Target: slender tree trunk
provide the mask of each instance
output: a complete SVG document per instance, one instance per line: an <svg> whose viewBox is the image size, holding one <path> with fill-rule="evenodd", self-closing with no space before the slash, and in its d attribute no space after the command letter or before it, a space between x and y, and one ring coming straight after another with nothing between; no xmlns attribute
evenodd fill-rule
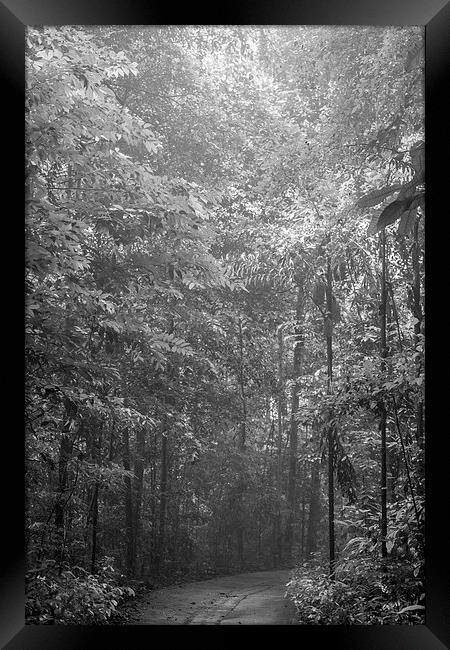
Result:
<svg viewBox="0 0 450 650"><path fill-rule="evenodd" d="M282 514L281 510L282 504L282 460L283 428L284 390L283 367L283 330L281 324L277 331L278 341L278 393L277 416L277 425L278 423L277 437L277 512L275 520L275 539L277 564L278 566L282 563L283 557L282 528Z"/></svg>
<svg viewBox="0 0 450 650"><path fill-rule="evenodd" d="M133 576L135 572L133 526L133 512L132 485L131 478L128 474L124 479L125 487L125 523L126 537L127 559L126 563L128 575ZM129 473L131 468L130 457L129 429L126 426L123 432L123 459L124 469Z"/></svg>
<svg viewBox="0 0 450 650"><path fill-rule="evenodd" d="M297 467L298 433L298 423L296 418L299 404L299 390L298 381L301 375L301 370L304 344L303 335L303 321L304 295L303 278L299 277L296 306L296 320L294 344L293 373L292 399L290 429L289 466L287 493L288 519L285 534L285 554L287 559L292 563L294 536L296 501Z"/></svg>
<svg viewBox="0 0 450 650"><path fill-rule="evenodd" d="M381 556L383 559L387 557L387 548L386 544L387 530L387 449L386 444L387 414L385 404L383 400L380 405L381 412L380 419L381 449L381 489L380 493L381 511L380 531L381 535ZM384 229L380 234L381 248L381 294L380 317L380 350L382 371L384 372L386 368L385 359L387 355L386 323L387 313L387 297L386 274L386 234Z"/></svg>
<svg viewBox="0 0 450 650"><path fill-rule="evenodd" d="M246 486L246 481L245 474L246 470L245 461L247 414L247 406L245 392L244 361L244 347L242 321L239 317L238 324L239 358L238 377L241 405L241 416L239 440L238 444L239 456L239 480L237 500L238 514L237 512L238 522L236 528L236 536L238 563L242 569L244 565L244 514L243 510L244 506L244 497Z"/></svg>
<svg viewBox="0 0 450 650"><path fill-rule="evenodd" d="M95 482L93 497L92 514L91 541L91 558L90 569L91 573L95 573L96 569L97 551L97 538L98 516L98 501L99 489L98 482Z"/></svg>
<svg viewBox="0 0 450 650"><path fill-rule="evenodd" d="M169 420L167 410L167 406L173 405L173 396L171 391L175 368L170 364L168 368L167 379L167 393L164 405L163 420L161 440L161 458L160 481L159 523L157 548L156 557L156 569L160 568L166 556L166 521L167 513L168 479L169 449ZM168 329L170 334L174 334L175 325L174 318L172 315L169 320Z"/></svg>
<svg viewBox="0 0 450 650"><path fill-rule="evenodd" d="M161 462L160 485L160 497L159 520L159 530L157 550L157 566L160 566L165 556L166 518L167 505L168 463L168 433L167 426L165 426L161 438Z"/></svg>
<svg viewBox="0 0 450 650"><path fill-rule="evenodd" d="M239 448L242 452L245 448L246 436L246 429L247 409L245 393L244 366L244 349L242 325L241 319L239 319L239 382L241 405L242 405L241 418L240 433Z"/></svg>
<svg viewBox="0 0 450 650"><path fill-rule="evenodd" d="M414 282L413 289L413 294L414 314L416 321L414 325L414 335L415 345L417 346L423 318L421 302L420 265L419 221L417 218L414 227L414 242L412 250L412 261ZM420 448L423 448L424 440L424 428L423 405L423 399L417 399L415 410L416 424L416 440ZM418 376L422 371L420 358L417 358L416 367Z"/></svg>
<svg viewBox="0 0 450 650"><path fill-rule="evenodd" d="M135 498L134 509L134 528L133 535L135 563L142 565L141 530L141 514L143 491L144 459L145 449L145 429L141 427L137 430L136 437L136 454L134 464L134 494Z"/></svg>
<svg viewBox="0 0 450 650"><path fill-rule="evenodd" d="M157 550L156 552L155 563L157 570L163 563L166 557L166 535L167 513L168 491L169 461L169 419L167 411L167 407L174 405L174 397L172 391L172 384L175 378L175 367L169 363L167 375L167 393L164 400L162 422L161 449L161 464L159 498L159 520ZM173 316L170 316L168 326L169 334L173 334L175 330L175 320Z"/></svg>
<svg viewBox="0 0 450 650"><path fill-rule="evenodd" d="M305 519L306 519L305 515L306 509L306 498L304 480L305 482L305 466L302 473L303 477L302 495L301 522L301 541L300 556L303 561L305 550L305 532L306 524Z"/></svg>
<svg viewBox="0 0 450 650"><path fill-rule="evenodd" d="M93 501L91 539L91 573L95 573L98 553L98 521L99 515L98 511L99 505L99 493L100 485L99 480L96 480L94 487ZM102 434L102 423L99 423L99 429L95 447L95 459L96 469L100 468L101 462Z"/></svg>
<svg viewBox="0 0 450 650"><path fill-rule="evenodd" d="M334 487L334 448L335 426L333 422L329 422L327 430L328 460L328 512L329 534L329 569L330 579L334 580L335 566L335 534L334 511L335 506ZM326 304L326 310L325 326L327 353L327 373L328 377L327 386L328 395L332 393L333 371L333 356L332 341L333 319L333 302L331 260L328 256L327 263Z"/></svg>
<svg viewBox="0 0 450 650"><path fill-rule="evenodd" d="M309 510L309 514L307 534L306 545L306 558L310 557L317 549L317 533L320 516L320 478L319 461L315 460L312 465L311 478L311 486Z"/></svg>
<svg viewBox="0 0 450 650"><path fill-rule="evenodd" d="M73 445L73 437L71 433L76 413L76 406L67 399L65 402L65 421L63 425L60 442L58 465L58 493L54 510L54 518L56 531L57 545L57 560L59 567L59 571L61 574L65 553L66 538L65 521L65 509L67 502L68 480L68 464L71 458Z"/></svg>
<svg viewBox="0 0 450 650"><path fill-rule="evenodd" d="M152 531L150 543L150 564L153 565L157 549L157 539L156 535L157 531L157 484L156 469L157 447L157 438L156 433L152 435L151 454L152 462L150 472L150 520L152 524Z"/></svg>

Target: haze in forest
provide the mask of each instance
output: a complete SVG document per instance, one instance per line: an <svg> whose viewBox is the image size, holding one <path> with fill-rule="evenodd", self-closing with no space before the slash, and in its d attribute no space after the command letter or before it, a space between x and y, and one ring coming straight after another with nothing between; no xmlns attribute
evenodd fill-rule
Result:
<svg viewBox="0 0 450 650"><path fill-rule="evenodd" d="M274 597L284 592L300 624L416 624L424 621L424 174L423 29L418 27L252 27L46 26L27 29L26 88L26 461L27 623L128 623L134 606L162 588L213 577L253 586L242 574L270 571ZM238 602L228 601L221 615L203 611L185 620L218 621Z"/></svg>

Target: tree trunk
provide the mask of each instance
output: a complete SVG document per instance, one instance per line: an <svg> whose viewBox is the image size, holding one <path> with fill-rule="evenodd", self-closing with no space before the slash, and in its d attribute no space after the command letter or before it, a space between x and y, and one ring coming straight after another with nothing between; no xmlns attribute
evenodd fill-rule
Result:
<svg viewBox="0 0 450 650"><path fill-rule="evenodd" d="M381 556L383 559L387 557L387 548L386 544L387 528L387 449L386 444L387 414L385 404L383 400L380 404L381 416L380 414L381 456L381 482L380 491L381 513L380 527L381 539ZM386 234L384 229L380 234L381 248L381 294L380 317L380 346L381 366L383 373L386 368L385 359L387 355L386 325L387 311L386 265Z"/></svg>
<svg viewBox="0 0 450 650"><path fill-rule="evenodd" d="M329 534L329 571L330 579L334 580L335 564L335 545L334 502L334 448L335 426L330 420L327 429L328 461L328 512ZM331 260L328 256L327 263L326 304L325 328L327 352L327 373L328 375L327 388L327 394L332 394L333 370L333 355L332 342L333 320L333 302Z"/></svg>
<svg viewBox="0 0 450 650"><path fill-rule="evenodd" d="M298 289L297 293L296 310L296 324L294 330L294 345L292 398L291 410L290 433L289 460L289 468L287 490L288 519L285 534L285 557L292 563L295 521L296 499L297 465L298 433L298 423L296 418L299 402L299 390L298 381L300 377L304 344L303 333L303 278L300 277L297 285Z"/></svg>
<svg viewBox="0 0 450 650"><path fill-rule="evenodd" d="M172 386L175 376L175 369L173 365L169 363L167 373L167 391L164 401L162 419L160 483L159 518L158 537L155 561L155 569L160 570L166 556L166 523L167 513L168 479L169 451L169 420L167 407L173 405L174 401L173 393L171 392ZM175 324L174 317L170 315L168 326L168 330L169 334L173 334L175 329Z"/></svg>
<svg viewBox="0 0 450 650"><path fill-rule="evenodd" d="M133 512L132 489L131 476L125 476L125 523L127 556L126 565L128 575L133 576L135 572L134 539L133 538ZM129 432L128 428L126 427L123 432L123 459L124 469L128 472L130 472L130 455Z"/></svg>
<svg viewBox="0 0 450 650"><path fill-rule="evenodd" d="M167 407L174 404L172 394L168 392L165 402L161 440L160 486L159 515L158 540L157 545L156 565L158 569L163 565L167 555L166 545L167 537L166 531L167 525L168 496L169 490L169 462L170 458L169 431L169 420L167 412ZM170 367L168 375L168 390L170 392L174 369Z"/></svg>
<svg viewBox="0 0 450 650"><path fill-rule="evenodd" d="M244 496L246 488L246 480L245 476L246 468L245 463L246 431L247 409L245 390L244 365L244 347L242 323L241 317L238 321L239 347L239 358L238 379L241 403L241 414L240 431L238 447L239 453L239 482L237 499L238 517L238 521L236 529L236 534L238 565L242 568L244 567L244 514L243 510L244 506Z"/></svg>
<svg viewBox="0 0 450 650"><path fill-rule="evenodd" d="M317 550L317 533L320 516L320 476L319 461L315 460L312 466L311 477L311 486L308 523L306 546L306 557L308 558Z"/></svg>
<svg viewBox="0 0 450 650"><path fill-rule="evenodd" d="M134 494L135 498L134 509L134 519L133 523L134 527L133 535L135 563L136 565L140 562L141 566L139 570L142 568L142 551L141 544L142 540L141 531L141 514L143 491L144 459L145 449L145 428L139 427L136 434L136 452L134 464Z"/></svg>
<svg viewBox="0 0 450 650"><path fill-rule="evenodd" d="M423 318L421 302L420 265L419 223L417 218L414 227L414 242L412 250L412 261L414 282L413 289L413 304L414 306L413 313L416 319L414 326L414 337L415 345L417 346ZM424 428L423 405L422 399L418 399L415 407L416 427L416 441L420 448L423 448L424 440ZM418 357L416 362L417 374L419 376L422 370L420 357Z"/></svg>
<svg viewBox="0 0 450 650"><path fill-rule="evenodd" d="M152 462L150 470L150 520L152 524L152 532L150 541L149 556L149 561L150 565L153 565L157 549L157 523L156 525L157 517L157 476L156 469L157 447L157 438L156 434L152 434L151 453Z"/></svg>
<svg viewBox="0 0 450 650"><path fill-rule="evenodd" d="M302 497L301 520L301 539L300 554L300 558L303 560L305 552L305 532L306 524L305 519L306 503L305 484L304 486L305 476L305 466L302 472L303 476Z"/></svg>
<svg viewBox="0 0 450 650"><path fill-rule="evenodd" d="M168 458L168 435L167 426L165 426L161 437L161 462L160 485L160 496L159 519L159 530L156 562L159 569L165 556L165 545L166 523L167 499Z"/></svg>
<svg viewBox="0 0 450 650"><path fill-rule="evenodd" d="M63 425L60 442L58 465L58 493L54 511L54 518L56 531L57 545L56 557L59 567L60 574L65 555L66 534L65 527L65 507L67 503L68 479L68 464L71 458L73 445L73 439L71 431L76 413L76 406L67 399L65 402L65 421Z"/></svg>
<svg viewBox="0 0 450 650"><path fill-rule="evenodd" d="M277 416L278 429L277 434L277 509L274 530L275 534L276 562L277 566L281 565L283 558L282 527L282 469L283 465L282 460L283 430L284 387L283 370L283 330L281 324L277 331L278 339L278 393Z"/></svg>
<svg viewBox="0 0 450 650"><path fill-rule="evenodd" d="M98 551L98 514L99 494L100 484L98 480L96 480L94 487L93 501L91 539L91 573L96 573L96 567ZM95 447L95 463L97 469L101 466L102 430L102 423L98 423L99 429Z"/></svg>
<svg viewBox="0 0 450 650"><path fill-rule="evenodd" d="M97 538L98 516L98 502L99 486L97 481L94 487L92 513L91 543L91 560L90 569L91 573L95 573L96 569L97 551Z"/></svg>

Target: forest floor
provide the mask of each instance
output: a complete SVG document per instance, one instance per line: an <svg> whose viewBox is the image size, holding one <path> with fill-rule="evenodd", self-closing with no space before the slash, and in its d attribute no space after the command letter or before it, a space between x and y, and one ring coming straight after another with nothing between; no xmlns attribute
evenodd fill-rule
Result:
<svg viewBox="0 0 450 650"><path fill-rule="evenodd" d="M133 609L128 623L138 625L194 625L203 624L207 625L242 624L284 625L295 624L295 612L293 604L283 597L290 574L290 570L273 570L238 574L157 589L145 596L139 601L133 603Z"/></svg>

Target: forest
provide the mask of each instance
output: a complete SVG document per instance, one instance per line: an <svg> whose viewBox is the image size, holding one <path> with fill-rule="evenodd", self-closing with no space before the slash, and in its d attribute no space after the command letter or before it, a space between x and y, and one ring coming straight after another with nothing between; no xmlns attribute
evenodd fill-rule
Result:
<svg viewBox="0 0 450 650"><path fill-rule="evenodd" d="M25 310L26 418L26 621L31 624L126 623L129 603L162 586L252 571L289 569L286 593L301 624L415 624L424 622L424 334L424 44L422 27L268 26L49 26L26 28L26 291Z"/></svg>

